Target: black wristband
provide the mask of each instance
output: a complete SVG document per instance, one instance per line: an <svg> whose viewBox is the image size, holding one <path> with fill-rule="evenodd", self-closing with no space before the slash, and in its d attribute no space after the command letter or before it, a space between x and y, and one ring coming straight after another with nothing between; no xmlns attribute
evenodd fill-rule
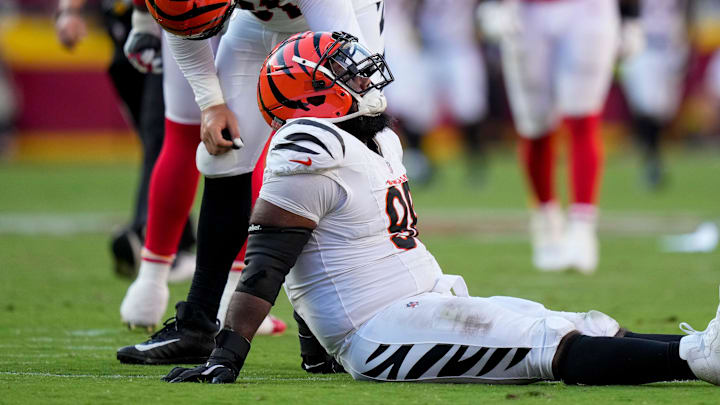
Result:
<svg viewBox="0 0 720 405"><path fill-rule="evenodd" d="M249 341L244 337L229 329L224 329L216 335L215 340L216 347L209 356L208 364L220 364L232 368L236 376L242 368L251 346Z"/></svg>

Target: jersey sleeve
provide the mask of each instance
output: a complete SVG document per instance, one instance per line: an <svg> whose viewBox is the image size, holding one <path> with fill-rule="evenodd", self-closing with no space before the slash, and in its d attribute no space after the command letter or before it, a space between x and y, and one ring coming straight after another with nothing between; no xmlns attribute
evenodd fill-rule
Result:
<svg viewBox="0 0 720 405"><path fill-rule="evenodd" d="M319 119L304 118L291 121L281 128L273 137L269 150L266 165L266 174L283 176L301 173L317 173L329 170L340 166L344 160L346 150L344 138L337 126Z"/></svg>
<svg viewBox="0 0 720 405"><path fill-rule="evenodd" d="M298 6L303 14L311 31L343 31L351 34L357 37L360 43L366 45L353 7L353 2L350 0L298 0Z"/></svg>
<svg viewBox="0 0 720 405"><path fill-rule="evenodd" d="M180 69L190 85L193 91L197 103L201 110L216 105L225 103L215 66L213 50L209 40L185 40L174 34L166 33L168 45Z"/></svg>
<svg viewBox="0 0 720 405"><path fill-rule="evenodd" d="M328 177L318 174L298 174L291 176L279 176L266 178L260 191L259 198L287 211L311 220L316 223L327 214L343 203L345 199L345 191L338 183Z"/></svg>

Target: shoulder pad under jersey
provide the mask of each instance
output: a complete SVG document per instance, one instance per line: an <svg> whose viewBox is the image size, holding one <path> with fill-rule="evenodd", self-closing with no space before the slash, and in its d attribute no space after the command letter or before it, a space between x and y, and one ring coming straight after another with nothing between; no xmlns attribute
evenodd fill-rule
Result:
<svg viewBox="0 0 720 405"><path fill-rule="evenodd" d="M278 130L273 137L268 153L266 170L275 175L286 175L298 173L309 173L327 170L340 166L345 158L346 148L342 130L333 124L321 119L303 118L290 121Z"/></svg>
<svg viewBox="0 0 720 405"><path fill-rule="evenodd" d="M403 158L403 150L402 145L398 136L392 129L388 127L376 134L375 138L382 146L384 156L387 153L392 153L396 155L401 162Z"/></svg>

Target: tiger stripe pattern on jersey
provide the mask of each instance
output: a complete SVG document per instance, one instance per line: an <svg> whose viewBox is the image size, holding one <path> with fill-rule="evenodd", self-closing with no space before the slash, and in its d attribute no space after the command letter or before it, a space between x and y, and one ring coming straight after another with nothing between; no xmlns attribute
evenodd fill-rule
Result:
<svg viewBox="0 0 720 405"><path fill-rule="evenodd" d="M428 378L445 377L480 377L484 376L493 370L505 360L511 352L514 353L503 370L508 370L521 362L527 356L531 349L526 347L512 348L492 348L463 345L443 344L437 344L433 346L412 365L404 376L399 379L406 380L418 380L424 376ZM385 380L398 380L400 371L408 354L416 345L411 344L394 345L397 349L376 366L361 373L366 377L377 378L386 371L390 369ZM377 348L367 359L365 364L369 364L385 353L392 345L380 344ZM435 376L425 374L434 366L442 361L454 348L456 350L453 354L445 363ZM468 375L469 370L482 366L478 372ZM475 350L473 354L463 359L468 349Z"/></svg>

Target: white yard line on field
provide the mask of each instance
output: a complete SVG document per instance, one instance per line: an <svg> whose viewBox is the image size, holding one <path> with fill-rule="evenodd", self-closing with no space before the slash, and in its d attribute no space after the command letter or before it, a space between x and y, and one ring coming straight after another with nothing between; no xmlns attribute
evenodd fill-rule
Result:
<svg viewBox="0 0 720 405"><path fill-rule="evenodd" d="M47 377L62 378L83 378L106 379L160 379L165 375L103 375L81 374L62 374L52 373L26 372L0 371L0 376L4 375L13 376ZM296 378L270 377L243 377L241 376L237 382L240 383L250 381L276 381L280 382L287 381L333 381L333 378L314 377Z"/></svg>
<svg viewBox="0 0 720 405"><path fill-rule="evenodd" d="M511 209L444 208L417 209L420 217L419 227L426 235L439 234L443 235L466 234L491 236L504 235L523 235L527 233L529 215L527 210ZM64 213L0 213L0 234L39 235L52 235L59 236L88 233L108 233L124 221L122 213ZM629 236L641 236L680 233L691 231L699 224L709 219L690 212L677 212L667 213L632 211L602 211L599 222L599 229L601 233Z"/></svg>
<svg viewBox="0 0 720 405"><path fill-rule="evenodd" d="M11 372L0 372L0 375L17 376L45 377L68 378L96 378L119 379L131 379L135 378L140 379L160 379L162 375L153 376L143 375L102 375L80 374L61 374L51 373L29 372Z"/></svg>
<svg viewBox="0 0 720 405"><path fill-rule="evenodd" d="M95 213L0 213L0 234L17 234L32 235L36 234L51 235L68 235L73 234L107 232L123 222L127 214Z"/></svg>

